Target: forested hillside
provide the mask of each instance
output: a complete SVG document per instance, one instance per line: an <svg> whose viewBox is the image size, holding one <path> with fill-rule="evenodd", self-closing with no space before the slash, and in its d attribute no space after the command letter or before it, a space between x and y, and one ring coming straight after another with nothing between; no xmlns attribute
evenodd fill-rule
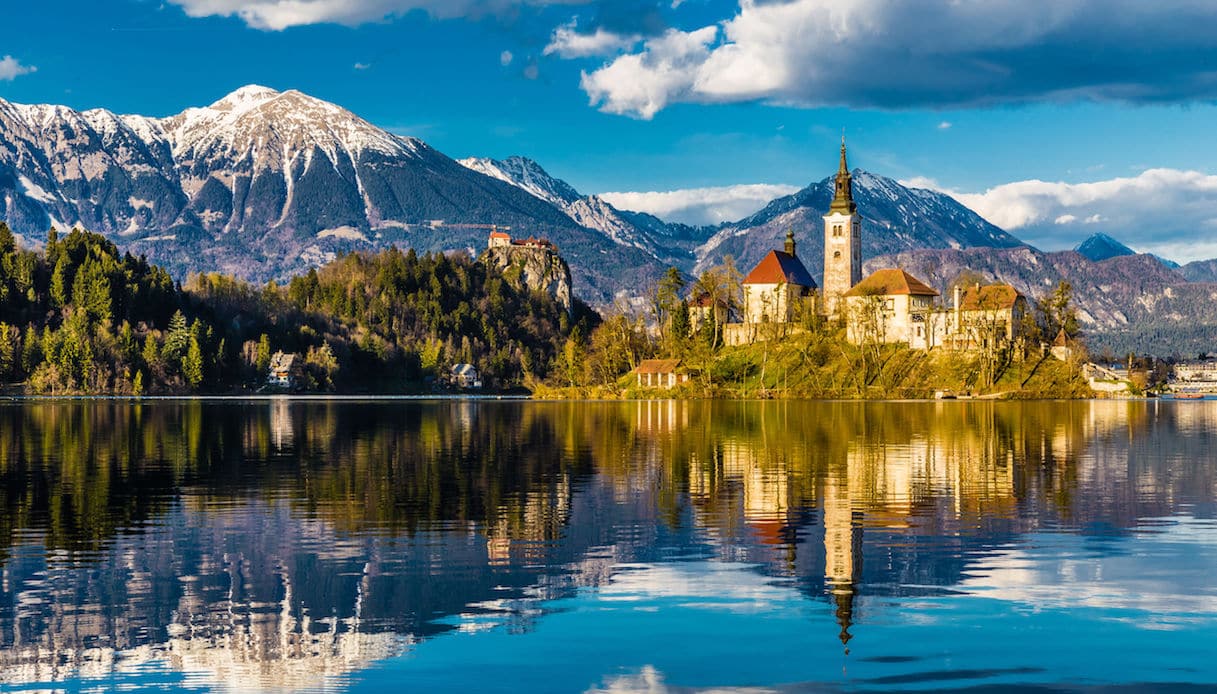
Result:
<svg viewBox="0 0 1217 694"><path fill-rule="evenodd" d="M115 393L247 392L261 387L273 351L297 352L304 363L300 381L311 390L359 392L416 392L434 387L454 362L476 364L493 388L510 388L545 375L570 334L589 331L597 318L577 300L570 313L547 294L533 291L468 258L390 250L375 254L348 254L281 287L273 283L260 287L218 274L194 276L183 286L176 285L164 270L120 251L102 236L76 230L61 238L52 230L41 253L19 249L9 228L0 222L0 383L8 391L50 394Z"/></svg>

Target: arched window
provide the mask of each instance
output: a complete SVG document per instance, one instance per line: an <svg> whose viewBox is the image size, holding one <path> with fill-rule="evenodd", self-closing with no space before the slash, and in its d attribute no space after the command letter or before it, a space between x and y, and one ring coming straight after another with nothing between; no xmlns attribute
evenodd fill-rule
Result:
<svg viewBox="0 0 1217 694"><path fill-rule="evenodd" d="M841 256L841 252L839 251L835 251L834 254L834 259L839 259Z"/></svg>

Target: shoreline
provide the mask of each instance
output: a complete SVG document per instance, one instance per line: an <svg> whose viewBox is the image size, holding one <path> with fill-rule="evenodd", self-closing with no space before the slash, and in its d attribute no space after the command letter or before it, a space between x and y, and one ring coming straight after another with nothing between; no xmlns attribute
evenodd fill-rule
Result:
<svg viewBox="0 0 1217 694"><path fill-rule="evenodd" d="M830 397L752 398L718 397L697 398L683 397L660 397L601 398L589 397L563 398L541 398L524 395L391 395L293 394L255 395L168 395L146 396L114 395L12 395L0 396L0 403L9 404L65 402L123 402L131 404L150 402L186 402L190 401L226 403L257 402L510 402L567 403L689 402L796 402L899 403L909 404L922 403L1062 402L1217 402L1217 398L1177 398L1168 396L1110 397L1046 397L1024 398L961 397L953 398L864 398Z"/></svg>

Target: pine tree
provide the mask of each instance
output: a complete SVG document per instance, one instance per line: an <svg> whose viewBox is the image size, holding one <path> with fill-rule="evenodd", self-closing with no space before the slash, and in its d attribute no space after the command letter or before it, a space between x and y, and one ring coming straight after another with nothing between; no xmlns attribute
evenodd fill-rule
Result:
<svg viewBox="0 0 1217 694"><path fill-rule="evenodd" d="M182 367L183 374L188 384L193 388L197 388L201 383L203 379L203 357L201 348L198 339L192 335L189 339L189 344L184 360L183 358Z"/></svg>
<svg viewBox="0 0 1217 694"><path fill-rule="evenodd" d="M0 385L9 379L15 365L16 352L16 344L18 336L18 330L0 321Z"/></svg>
<svg viewBox="0 0 1217 694"><path fill-rule="evenodd" d="M50 289L50 294L55 306L61 307L67 304L69 299L67 281L66 277L68 270L68 255L62 254L58 258L53 270Z"/></svg>
<svg viewBox="0 0 1217 694"><path fill-rule="evenodd" d="M150 331L146 336L141 355L146 366L151 369L160 363L160 351L158 343L154 335Z"/></svg>
<svg viewBox="0 0 1217 694"><path fill-rule="evenodd" d="M260 337L258 342L255 365L258 377L261 378L265 377L268 371L271 358L271 348L268 336L264 332Z"/></svg>
<svg viewBox="0 0 1217 694"><path fill-rule="evenodd" d="M173 315L170 320L169 325L161 351L161 355L165 362L172 365L178 364L188 348L191 335L189 325L186 318L179 309Z"/></svg>

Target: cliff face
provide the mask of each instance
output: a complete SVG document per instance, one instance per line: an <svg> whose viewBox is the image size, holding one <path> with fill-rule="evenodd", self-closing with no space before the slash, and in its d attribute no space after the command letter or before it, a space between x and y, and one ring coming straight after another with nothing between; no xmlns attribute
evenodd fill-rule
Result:
<svg viewBox="0 0 1217 694"><path fill-rule="evenodd" d="M500 271L508 281L519 287L525 287L530 290L546 292L569 312L572 307L572 281L569 267L563 258L555 251L550 249L526 246L514 245L488 248L481 257L481 261Z"/></svg>

